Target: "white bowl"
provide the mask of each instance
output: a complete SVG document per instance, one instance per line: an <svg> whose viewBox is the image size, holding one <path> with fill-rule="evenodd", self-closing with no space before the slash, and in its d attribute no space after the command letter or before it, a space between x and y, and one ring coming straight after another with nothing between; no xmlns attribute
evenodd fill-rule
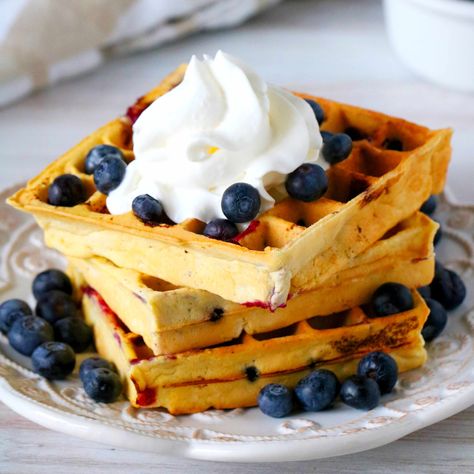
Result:
<svg viewBox="0 0 474 474"><path fill-rule="evenodd" d="M474 91L474 2L467 0L384 0L386 24L390 40L396 52L405 64L416 73L425 78L441 85L465 91Z"/></svg>

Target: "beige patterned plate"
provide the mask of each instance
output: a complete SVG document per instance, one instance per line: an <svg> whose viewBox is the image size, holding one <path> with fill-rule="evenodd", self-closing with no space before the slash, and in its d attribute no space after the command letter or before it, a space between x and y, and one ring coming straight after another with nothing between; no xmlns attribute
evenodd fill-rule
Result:
<svg viewBox="0 0 474 474"><path fill-rule="evenodd" d="M472 292L474 279L474 206L456 204L445 195L440 203L435 217L443 222L444 236L439 246L439 257L441 261L461 274L468 288L468 299L458 310L452 313L445 334L429 346L429 361L424 368L405 374L401 377L395 394L383 398L383 404L369 412L362 412L340 405L330 411L319 413L300 413L282 420L268 418L255 409L224 411L209 411L199 414L175 417L161 410L134 409L124 400L108 405L94 403L85 395L76 374L65 383L51 383L29 371L29 361L9 348L4 337L0 337L0 400L22 415L48 428L86 439L134 449L199 459L246 462L303 460L327 457L362 451L388 443L421 428L455 414L474 403L474 300ZM43 269L64 264L58 255L44 247L39 229L30 218L7 207L3 202L13 189L0 193L0 300L15 297L27 298L32 303L30 284L34 275Z"/></svg>

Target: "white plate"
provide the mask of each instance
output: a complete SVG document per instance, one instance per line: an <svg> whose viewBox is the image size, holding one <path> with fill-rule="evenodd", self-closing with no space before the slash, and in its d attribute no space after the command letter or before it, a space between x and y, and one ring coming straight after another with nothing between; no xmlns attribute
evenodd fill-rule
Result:
<svg viewBox="0 0 474 474"><path fill-rule="evenodd" d="M419 429L457 413L474 403L474 304L472 292L474 277L474 206L458 205L444 197L435 216L444 223L444 237L439 246L440 260L461 274L469 290L468 299L458 310L451 314L447 331L429 347L429 361L424 368L401 375L395 394L383 398L383 404L369 412L356 411L340 404L330 411L318 413L302 413L280 420L266 417L256 409L221 411L210 411L200 414L176 417L157 409L134 409L124 400L110 405L96 404L88 399L78 381L77 373L66 382L52 384L28 370L28 360L9 348L4 337L0 342L0 400L25 417L51 429L89 440L139 450L198 459L244 462L306 460L358 452L386 444ZM43 246L40 231L30 218L0 204L0 300L20 296L33 303L29 288L33 275L45 268L62 264L58 255ZM0 203L12 190L0 194Z"/></svg>

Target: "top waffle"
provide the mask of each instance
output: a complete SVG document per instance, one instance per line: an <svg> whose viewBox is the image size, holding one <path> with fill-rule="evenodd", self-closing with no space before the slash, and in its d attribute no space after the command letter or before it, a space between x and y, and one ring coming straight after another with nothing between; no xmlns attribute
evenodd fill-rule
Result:
<svg viewBox="0 0 474 474"><path fill-rule="evenodd" d="M284 303L289 293L309 289L315 281L319 284L384 235L387 230L417 210L430 194L439 192L443 187L450 154L450 129L435 131L386 115L318 98L327 116L321 128L332 132L344 131L352 136L355 144L350 158L328 169L329 187L325 197L308 204L285 197L250 225L249 229L235 239L238 244L213 240L202 235L204 223L194 219L175 224L170 223L151 227L144 224L132 214L110 215L105 207L105 196L95 190L92 177L84 173L84 158L93 146L104 143L120 147L128 159L133 160L131 120L152 101L172 88L181 80L184 67L180 67L151 92L140 99L128 112L128 116L116 119L95 132L53 163L9 200L11 204L33 214L45 230L46 242L65 254L82 258L102 256L122 267L133 269L178 285L207 290L231 301L276 307ZM47 202L47 188L54 178L64 173L77 174L86 185L89 198L86 203L70 208L50 206Z"/></svg>

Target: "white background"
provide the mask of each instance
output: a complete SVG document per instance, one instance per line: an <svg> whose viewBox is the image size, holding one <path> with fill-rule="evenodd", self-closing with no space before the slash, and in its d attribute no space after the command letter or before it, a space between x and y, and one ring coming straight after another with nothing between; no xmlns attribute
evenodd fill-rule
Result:
<svg viewBox="0 0 474 474"><path fill-rule="evenodd" d="M474 96L450 91L422 82L408 71L392 53L384 33L382 7L376 0L313 0L288 0L285 4L235 30L198 35L156 51L113 60L97 71L42 92L6 109L0 110L0 188L5 187L33 176L51 161L97 127L125 110L135 99L154 85L179 63L187 61L192 53L213 53L219 48L242 58L267 80L291 88L379 110L434 127L452 126L455 130L453 159L447 183L459 200L474 202ZM474 408L383 448L337 459L301 463L270 465L229 465L158 458L151 454L134 453L89 443L42 429L16 415L2 405L0 409L0 473L76 473L141 472L238 473L337 472L447 472L453 469L460 473L474 472Z"/></svg>

